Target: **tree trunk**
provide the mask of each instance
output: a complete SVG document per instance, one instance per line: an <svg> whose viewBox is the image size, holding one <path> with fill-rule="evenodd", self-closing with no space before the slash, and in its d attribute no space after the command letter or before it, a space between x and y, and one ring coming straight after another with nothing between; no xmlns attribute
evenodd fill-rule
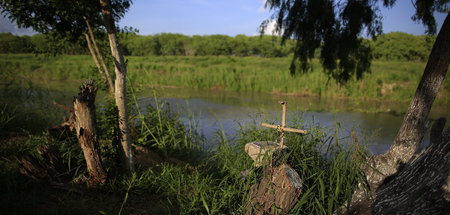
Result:
<svg viewBox="0 0 450 215"><path fill-rule="evenodd" d="M448 193L448 188L442 188L449 176L450 164L450 128L443 133L442 130L445 124L445 120L441 119L443 123L438 122L432 127L440 127L439 134L433 134L430 142L430 146L414 159L411 159L396 175L392 176L381 185L376 192L376 200L374 204L372 214L448 214L450 211L450 202L444 198Z"/></svg>
<svg viewBox="0 0 450 215"><path fill-rule="evenodd" d="M394 143L386 153L373 157L367 158L367 164L362 170L365 174L370 191L366 192L361 188L356 191L353 195L350 210L357 214L361 213L366 214L370 214L374 205L375 201L381 201L378 196L382 190L378 191L381 184L386 184L396 173L401 174L409 174L414 172L414 168L408 173L403 173L405 164L410 161L421 142L426 131L425 124L434 101L448 70L450 59L450 12L446 18L435 42L421 80L409 107ZM432 183L436 179L428 177L423 181L425 184ZM428 159L422 159L422 166L427 166ZM443 156L448 156L449 150L443 150ZM420 207L420 204L410 205L411 208ZM406 185L413 176L412 174L407 181L403 181ZM434 161L446 163L443 159ZM430 191L428 188L421 191Z"/></svg>
<svg viewBox="0 0 450 215"><path fill-rule="evenodd" d="M116 105L118 109L118 113L119 129L120 129L119 136L122 148L123 166L129 171L133 171L134 167L132 155L132 151L129 134L127 120L128 122L128 116L126 102L126 64L124 63L124 59L121 52L119 48L118 42L116 34L115 25L109 0L100 0L104 21L107 31L110 44L111 52L114 59L116 79L115 82L115 97Z"/></svg>
<svg viewBox="0 0 450 215"><path fill-rule="evenodd" d="M394 143L386 153L369 159L372 166L380 172L370 170L370 168L366 171L369 183L377 185L383 181L385 177L396 173L399 166L408 162L413 156L420 144L426 131L425 124L434 101L448 70L450 59L450 18L448 14L437 37L425 69L421 80L414 96L410 104Z"/></svg>
<svg viewBox="0 0 450 215"><path fill-rule="evenodd" d="M93 49L92 47L92 43L90 39L88 34L85 33L86 43L87 41L88 48L93 59L96 65L101 76L105 83L107 83L107 80L105 75L102 70L97 58L96 54Z"/></svg>
<svg viewBox="0 0 450 215"><path fill-rule="evenodd" d="M440 117L434 124L431 130L430 139L430 145L424 150L408 162L400 167L397 173L385 178L380 185L373 189L366 191L362 189L357 190L353 195L351 205L348 214L362 215L367 214L447 214L450 209L450 128L447 128L445 132L442 132L445 125L445 119ZM342 207L336 214L344 214L346 210Z"/></svg>
<svg viewBox="0 0 450 215"><path fill-rule="evenodd" d="M107 81L109 88L109 93L112 95L114 92L114 87L110 76L109 71L106 65L101 53L99 49L96 41L91 27L88 20L84 17L86 24L88 28L88 32L91 40L94 45L94 46L96 53L96 54L99 58L101 62L106 76L105 81ZM100 72L100 67L97 65L99 69ZM95 61L97 60L95 57ZM98 60L97 63L98 64ZM92 51L91 52L92 54Z"/></svg>
<svg viewBox="0 0 450 215"><path fill-rule="evenodd" d="M74 110L75 120L74 125L79 142L83 151L89 173L91 183L96 184L105 182L106 178L106 173L103 167L100 155L100 150L96 130L96 122L95 103L96 89L93 84L92 80L87 80L81 88L79 94L74 99Z"/></svg>
<svg viewBox="0 0 450 215"><path fill-rule="evenodd" d="M450 18L448 14L437 37L422 77L413 99L410 104L404 120L395 140L389 151L396 160L396 161L404 163L408 162L417 149L425 133L425 124L433 103L436 97L448 70L450 59Z"/></svg>

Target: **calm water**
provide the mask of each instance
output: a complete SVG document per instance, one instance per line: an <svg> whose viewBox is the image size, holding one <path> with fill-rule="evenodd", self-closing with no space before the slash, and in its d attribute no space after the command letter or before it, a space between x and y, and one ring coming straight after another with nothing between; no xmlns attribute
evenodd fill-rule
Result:
<svg viewBox="0 0 450 215"><path fill-rule="evenodd" d="M403 120L403 112L407 110L408 104L397 103L365 102L337 99L327 99L311 98L266 94L252 94L232 93L220 91L194 90L175 88L159 89L157 93L160 100L167 102L171 108L180 111L187 123L189 112L193 113L201 131L207 140L211 139L218 129L223 128L228 138L234 137L238 128L238 123L245 123L255 120L259 123L265 119L275 120L281 125L281 106L277 102L281 100L287 101L287 121L296 115L303 115L306 124L314 122L332 131L338 121L342 129L340 137L347 137L354 128L358 132L358 137L367 139L369 148L375 154L382 153L387 150L393 141ZM448 109L444 107L434 106L430 118L436 118L440 116L450 117ZM140 93L139 102L143 105L154 102L153 91ZM420 147L428 146L429 140L428 133ZM380 110L384 113L374 113Z"/></svg>

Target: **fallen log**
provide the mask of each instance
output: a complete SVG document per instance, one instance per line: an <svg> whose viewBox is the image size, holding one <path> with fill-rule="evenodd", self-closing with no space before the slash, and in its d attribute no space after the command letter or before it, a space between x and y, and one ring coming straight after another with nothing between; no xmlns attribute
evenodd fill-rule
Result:
<svg viewBox="0 0 450 215"><path fill-rule="evenodd" d="M46 144L37 147L37 151L42 159L40 159L30 155L26 155L22 157L14 157L18 163L20 172L25 175L38 181L57 182L59 183L64 182L70 179L67 167L63 165L62 160L60 156L60 152L56 146Z"/></svg>

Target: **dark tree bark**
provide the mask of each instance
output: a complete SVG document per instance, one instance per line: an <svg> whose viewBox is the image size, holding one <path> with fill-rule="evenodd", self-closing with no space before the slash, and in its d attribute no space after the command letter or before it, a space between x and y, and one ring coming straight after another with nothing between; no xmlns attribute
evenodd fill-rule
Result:
<svg viewBox="0 0 450 215"><path fill-rule="evenodd" d="M79 94L74 99L74 113L75 117L74 126L76 131L76 135L83 151L89 173L91 183L93 184L104 183L107 177L104 169L102 163L96 129L96 120L95 103L96 89L93 84L92 80L87 80L81 88Z"/></svg>
<svg viewBox="0 0 450 215"><path fill-rule="evenodd" d="M96 132L96 116L95 103L96 89L93 84L92 80L87 80L84 85L80 87L80 91L78 95L74 97L74 109L54 102L55 105L69 112L69 118L63 123L59 125L53 126L47 129L48 135L52 137L61 138L62 133L71 133L75 130L86 160L87 167L89 174L89 183L93 185L105 182L107 176L102 164L99 145ZM58 148L50 145L37 146L37 151L43 159L39 159L30 155L23 156L22 158L16 158L20 166L21 173L35 179L40 181L59 182L69 181L68 172L67 168L63 163Z"/></svg>
<svg viewBox="0 0 450 215"><path fill-rule="evenodd" d="M433 103L444 80L447 72L450 60L450 18L448 14L438 35L432 50L421 80L411 103L405 116L401 127L394 142L389 151L390 154L399 162L406 163L416 151L425 133L425 123L427 119Z"/></svg>
<svg viewBox="0 0 450 215"><path fill-rule="evenodd" d="M119 138L121 143L122 155L123 159L122 163L125 169L132 172L134 168L131 143L128 126L128 116L126 102L126 65L122 54L119 48L116 32L114 20L112 14L111 6L109 0L100 0L105 26L107 30L111 51L113 58L114 58L115 72L116 77L115 82L115 100L118 111L118 120L120 132L119 133Z"/></svg>
<svg viewBox="0 0 450 215"><path fill-rule="evenodd" d="M374 205L372 214L448 214L450 211L450 202L443 197L449 191L443 188L449 175L450 165L450 127L443 135L439 134L435 134L431 141L430 146L414 159L411 159L397 174L385 179L384 183L376 190L376 199ZM443 119L444 123L437 122L433 127L437 127L446 123ZM443 126L440 127L442 133Z"/></svg>
<svg viewBox="0 0 450 215"><path fill-rule="evenodd" d="M450 209L450 127L444 133L445 118L441 118L434 123L431 130L430 139L430 145L407 163L401 166L396 174L386 177L381 184L374 189L367 191L360 189L354 193L349 214L443 214L447 214Z"/></svg>

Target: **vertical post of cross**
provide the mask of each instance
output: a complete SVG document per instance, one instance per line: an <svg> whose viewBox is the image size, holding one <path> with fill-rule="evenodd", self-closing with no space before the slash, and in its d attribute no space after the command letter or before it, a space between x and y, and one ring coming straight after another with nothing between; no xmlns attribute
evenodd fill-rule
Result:
<svg viewBox="0 0 450 215"><path fill-rule="evenodd" d="M284 137L284 129L286 125L286 101L281 101L279 102L282 106L282 119L281 132L280 130L281 134L280 146L281 148L283 147Z"/></svg>

